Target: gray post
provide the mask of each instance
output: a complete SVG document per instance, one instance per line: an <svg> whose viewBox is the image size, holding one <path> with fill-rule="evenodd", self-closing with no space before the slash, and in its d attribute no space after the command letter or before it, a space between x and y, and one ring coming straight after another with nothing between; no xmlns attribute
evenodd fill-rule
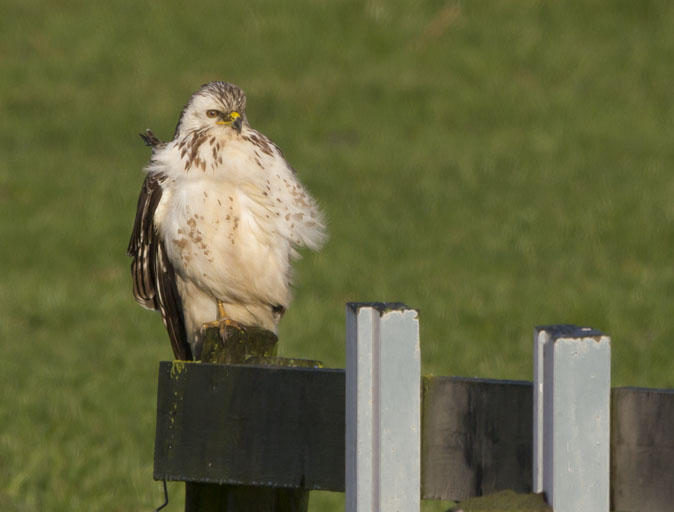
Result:
<svg viewBox="0 0 674 512"><path fill-rule="evenodd" d="M534 492L545 492L548 500L556 512L609 512L610 464L610 338L599 331L568 325L536 327L534 339L534 417L533 484Z"/></svg>
<svg viewBox="0 0 674 512"><path fill-rule="evenodd" d="M347 307L346 334L346 506L347 512L376 512L383 511L418 512L420 505L420 358L418 312L401 304L363 303L349 303Z"/></svg>

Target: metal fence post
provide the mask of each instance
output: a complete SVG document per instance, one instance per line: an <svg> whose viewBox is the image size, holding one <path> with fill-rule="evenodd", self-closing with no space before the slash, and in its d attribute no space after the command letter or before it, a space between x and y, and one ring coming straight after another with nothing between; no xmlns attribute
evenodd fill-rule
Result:
<svg viewBox="0 0 674 512"><path fill-rule="evenodd" d="M536 327L534 339L534 419L533 486L534 492L545 492L548 500L556 512L609 512L610 463L610 338L599 331L568 325Z"/></svg>
<svg viewBox="0 0 674 512"><path fill-rule="evenodd" d="M418 312L401 304L363 303L349 303L347 307L346 334L346 508L347 512L418 512L420 505L420 358Z"/></svg>

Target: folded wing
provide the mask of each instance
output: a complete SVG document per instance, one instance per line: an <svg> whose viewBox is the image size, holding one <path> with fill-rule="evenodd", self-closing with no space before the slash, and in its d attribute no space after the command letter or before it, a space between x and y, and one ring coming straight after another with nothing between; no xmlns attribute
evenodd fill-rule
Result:
<svg viewBox="0 0 674 512"><path fill-rule="evenodd" d="M131 266L134 297L139 304L147 309L160 311L170 338L175 357L181 360L192 360L192 354L186 335L182 304L176 285L174 269L166 255L164 245L154 225L153 217L162 195L162 184L166 177L160 173L152 173L147 175L141 189L134 226L127 252L133 259Z"/></svg>

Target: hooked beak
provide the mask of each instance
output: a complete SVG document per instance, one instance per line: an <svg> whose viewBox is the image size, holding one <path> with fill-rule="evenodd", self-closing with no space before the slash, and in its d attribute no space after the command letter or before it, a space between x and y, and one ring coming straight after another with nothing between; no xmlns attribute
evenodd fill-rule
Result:
<svg viewBox="0 0 674 512"><path fill-rule="evenodd" d="M240 134L242 129L242 118L237 112L233 112L232 115L233 119L232 123L232 127ZM234 114L236 114L236 117L234 117Z"/></svg>
<svg viewBox="0 0 674 512"><path fill-rule="evenodd" d="M230 125L238 132L236 133L241 133L243 120L241 114L236 111L232 111L231 113L227 114L223 120L217 122L216 124L221 125Z"/></svg>

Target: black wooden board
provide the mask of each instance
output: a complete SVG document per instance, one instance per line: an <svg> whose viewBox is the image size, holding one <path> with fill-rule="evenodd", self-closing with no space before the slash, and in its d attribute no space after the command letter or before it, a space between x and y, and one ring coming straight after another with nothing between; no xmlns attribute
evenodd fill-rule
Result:
<svg viewBox="0 0 674 512"><path fill-rule="evenodd" d="M613 388L611 404L612 408L611 435L611 509L617 511L669 512L674 509L674 390L660 390L637 388Z"/></svg>
<svg viewBox="0 0 674 512"><path fill-rule="evenodd" d="M345 385L344 370L258 367L254 366L161 362L159 374L158 412L155 445L155 479L318 489L344 490L344 419Z"/></svg>
<svg viewBox="0 0 674 512"><path fill-rule="evenodd" d="M532 479L532 384L527 382L463 379L446 377L424 378L422 430L422 495L428 499L445 499L460 500L508 489L518 492L530 492Z"/></svg>
<svg viewBox="0 0 674 512"><path fill-rule="evenodd" d="M161 362L159 372L158 401L154 475L156 479L344 491L345 371L339 370ZM528 382L433 377L425 377L422 382L422 496L426 499L462 500L507 489L530 493L532 477L532 385ZM611 460L612 510L668 512L674 502L674 391L615 388L612 395Z"/></svg>
<svg viewBox="0 0 674 512"><path fill-rule="evenodd" d="M344 454L345 376L343 370L325 369L267 368L249 366L161 362L159 373L158 411L155 447L155 479L272 486L344 491ZM423 496L427 498L460 499L507 488L528 492L531 470L531 384L515 382L489 381L437 377L424 379L424 404L422 454Z"/></svg>

